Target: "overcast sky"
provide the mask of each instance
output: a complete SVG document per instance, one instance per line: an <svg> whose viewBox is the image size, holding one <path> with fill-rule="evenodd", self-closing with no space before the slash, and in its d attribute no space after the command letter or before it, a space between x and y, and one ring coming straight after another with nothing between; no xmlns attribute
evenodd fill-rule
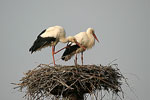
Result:
<svg viewBox="0 0 150 100"><path fill-rule="evenodd" d="M0 54L0 100L25 100L21 97L25 94L21 93L16 90L12 90L14 86L9 83L18 82L24 76L22 72L26 72L31 69L35 68L38 64L42 63L47 64L52 61L51 48L44 48L41 52L37 52L31 55L28 51L34 41L39 33L46 28L51 26L58 25L62 26L66 29L67 36L74 35L82 31L86 31L87 28L90 27L94 28L96 34L100 41L100 43L96 43L94 47L84 53L84 64L99 64L106 65L114 59L119 59L113 63L117 63L119 65L118 67L121 71L128 79L129 83L133 90L134 90L135 94L131 92L128 88L124 88L125 92L126 100L137 100L136 94L140 100L149 100L150 86L149 69L150 71L150 9L150 0L0 0ZM74 63L73 59L67 62L64 62L60 60L56 62L56 64L71 65ZM60 58L63 52L61 52L55 56L56 60ZM55 48L58 49L66 45L61 43ZM80 65L82 63L79 61Z"/></svg>

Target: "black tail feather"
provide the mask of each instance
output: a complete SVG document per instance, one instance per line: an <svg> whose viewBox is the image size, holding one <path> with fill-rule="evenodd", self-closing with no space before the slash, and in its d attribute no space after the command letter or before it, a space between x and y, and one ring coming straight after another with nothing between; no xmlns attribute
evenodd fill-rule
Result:
<svg viewBox="0 0 150 100"><path fill-rule="evenodd" d="M65 50L61 58L62 60L66 60L66 56L70 55L74 52L79 48L81 48L77 45L72 45L74 46L71 46L65 49ZM67 58L67 60L68 60L68 59Z"/></svg>
<svg viewBox="0 0 150 100"><path fill-rule="evenodd" d="M36 40L34 42L32 46L29 50L31 53L35 52L36 50L41 49L41 48L51 44L51 42L56 40L57 39L53 37L49 37L43 38L39 36L38 36Z"/></svg>

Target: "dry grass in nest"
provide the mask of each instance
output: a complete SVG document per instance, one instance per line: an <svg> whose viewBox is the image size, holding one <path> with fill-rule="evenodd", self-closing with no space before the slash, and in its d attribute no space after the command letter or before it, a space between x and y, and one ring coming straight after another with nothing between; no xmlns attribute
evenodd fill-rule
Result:
<svg viewBox="0 0 150 100"><path fill-rule="evenodd" d="M29 70L22 79L21 79L19 84L15 84L20 90L24 90L22 89L25 88L26 95L24 96L28 98L26 99L32 100L43 99L52 95L59 97L61 96L65 97L69 97L71 95L77 95L82 97L85 93L91 93L95 91L96 90L105 90L109 92L111 91L112 92L116 94L119 92L123 92L121 88L123 76L120 72L118 68L113 68L112 65L108 66L104 66L100 65L99 66L93 65L87 65L79 66L81 65L75 66L63 66L57 65L56 67L47 65L45 64L40 64L39 66L32 70Z"/></svg>

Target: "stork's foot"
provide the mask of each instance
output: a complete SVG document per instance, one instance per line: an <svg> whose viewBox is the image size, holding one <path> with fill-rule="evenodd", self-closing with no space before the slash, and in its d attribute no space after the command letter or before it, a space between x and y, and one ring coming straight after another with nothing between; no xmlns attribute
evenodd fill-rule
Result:
<svg viewBox="0 0 150 100"><path fill-rule="evenodd" d="M55 68L56 64L52 63L49 63L48 66L51 66L53 64Z"/></svg>
<svg viewBox="0 0 150 100"><path fill-rule="evenodd" d="M83 62L83 60L81 65L83 66L84 65Z"/></svg>

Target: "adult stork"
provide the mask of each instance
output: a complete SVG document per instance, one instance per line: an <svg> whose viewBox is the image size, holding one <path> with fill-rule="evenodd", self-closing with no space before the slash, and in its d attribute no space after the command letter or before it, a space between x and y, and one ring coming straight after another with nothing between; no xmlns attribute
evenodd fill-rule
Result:
<svg viewBox="0 0 150 100"><path fill-rule="evenodd" d="M82 66L83 64L83 52L87 49L88 49L92 48L93 47L95 43L95 39L99 42L98 38L96 36L93 28L88 28L86 32L81 32L77 34L74 36L79 44L80 44L86 48L86 49L85 49L82 48L74 43L73 43L67 48L65 50L61 58L63 60L67 61L74 55L76 55L75 60L75 64L77 64L77 53L81 53Z"/></svg>
<svg viewBox="0 0 150 100"><path fill-rule="evenodd" d="M83 48L85 47L83 47L76 41L75 37L71 36L70 36L66 38L65 34L66 35L64 28L60 26L52 26L54 27L49 27L49 28L44 30L38 35L36 40L34 42L32 46L29 50L31 53L31 54L36 51L41 50L43 48L50 46L52 46L52 53L54 66L55 66L55 62L54 55L55 54L62 50L62 49L67 48L65 47L60 50L56 52L55 51L55 46L56 46L58 42L62 42L65 43L70 42L74 43Z"/></svg>

